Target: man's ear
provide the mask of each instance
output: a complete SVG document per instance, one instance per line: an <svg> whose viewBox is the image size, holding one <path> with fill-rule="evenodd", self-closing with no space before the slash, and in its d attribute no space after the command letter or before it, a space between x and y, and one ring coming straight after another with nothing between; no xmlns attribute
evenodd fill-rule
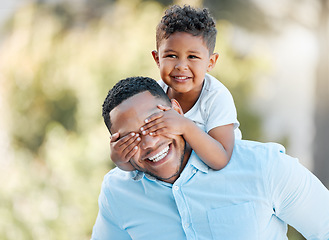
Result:
<svg viewBox="0 0 329 240"><path fill-rule="evenodd" d="M219 55L218 53L214 53L210 56L209 61L209 63L207 68L207 72L211 71L215 66L218 59Z"/></svg>
<svg viewBox="0 0 329 240"><path fill-rule="evenodd" d="M180 114L180 115L184 115L183 111L179 103L176 99L171 99L172 108Z"/></svg>
<svg viewBox="0 0 329 240"><path fill-rule="evenodd" d="M160 67L159 60L159 56L157 51L155 50L153 50L152 53L152 55L158 67Z"/></svg>

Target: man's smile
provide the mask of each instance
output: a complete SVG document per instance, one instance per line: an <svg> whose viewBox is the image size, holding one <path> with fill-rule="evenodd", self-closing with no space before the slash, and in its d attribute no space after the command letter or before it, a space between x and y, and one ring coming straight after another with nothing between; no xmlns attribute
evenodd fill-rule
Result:
<svg viewBox="0 0 329 240"><path fill-rule="evenodd" d="M169 145L166 147L158 153L157 154L153 156L148 158L150 160L154 162L157 162L161 160L165 157L167 156L169 149Z"/></svg>

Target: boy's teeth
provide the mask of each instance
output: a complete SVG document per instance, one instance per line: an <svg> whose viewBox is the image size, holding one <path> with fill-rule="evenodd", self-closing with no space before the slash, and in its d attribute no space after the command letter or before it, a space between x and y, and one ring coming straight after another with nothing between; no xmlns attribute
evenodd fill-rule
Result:
<svg viewBox="0 0 329 240"><path fill-rule="evenodd" d="M179 80L186 79L187 79L187 77L174 77L177 79L181 79Z"/></svg>
<svg viewBox="0 0 329 240"><path fill-rule="evenodd" d="M167 146L167 147L157 154L149 158L149 160L153 161L154 162L160 161L162 159L166 156L169 150L169 146Z"/></svg>

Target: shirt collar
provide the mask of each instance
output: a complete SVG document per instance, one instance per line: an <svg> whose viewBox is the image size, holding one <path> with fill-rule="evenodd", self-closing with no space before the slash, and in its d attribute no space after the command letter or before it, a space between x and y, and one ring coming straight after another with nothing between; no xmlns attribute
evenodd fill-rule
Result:
<svg viewBox="0 0 329 240"><path fill-rule="evenodd" d="M132 179L135 181L140 181L144 176L150 180L152 181L156 181L156 178L148 174L138 170L135 170L132 175Z"/></svg>
<svg viewBox="0 0 329 240"><path fill-rule="evenodd" d="M201 160L193 150L191 153L191 154L190 158L188 162L188 164L192 165L192 166L201 171L204 173L208 173L209 168L208 165L207 165L202 161Z"/></svg>
<svg viewBox="0 0 329 240"><path fill-rule="evenodd" d="M190 165L204 173L208 173L209 167L198 157L194 151L193 152L192 150L191 155L188 161L188 165ZM150 180L155 181L156 181L156 178L148 174L138 170L135 170L132 175L132 179L135 181L140 181L144 176Z"/></svg>

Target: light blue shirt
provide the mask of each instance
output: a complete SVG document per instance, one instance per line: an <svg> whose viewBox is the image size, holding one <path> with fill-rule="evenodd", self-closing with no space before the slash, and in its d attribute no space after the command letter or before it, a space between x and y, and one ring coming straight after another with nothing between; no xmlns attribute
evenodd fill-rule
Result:
<svg viewBox="0 0 329 240"><path fill-rule="evenodd" d="M123 240L127 239L142 240L180 240L184 239L207 240L211 239L238 240L279 240L286 239L287 224L291 225L308 239L329 239L329 192L316 177L295 159L285 154L283 146L273 143L260 143L243 140L236 142L231 160L224 169L217 171L212 170L199 159L193 151L185 169L173 185L155 179L140 172L126 172L116 168L112 170L105 176L99 198L99 213L93 229L92 239L104 239Z"/></svg>

